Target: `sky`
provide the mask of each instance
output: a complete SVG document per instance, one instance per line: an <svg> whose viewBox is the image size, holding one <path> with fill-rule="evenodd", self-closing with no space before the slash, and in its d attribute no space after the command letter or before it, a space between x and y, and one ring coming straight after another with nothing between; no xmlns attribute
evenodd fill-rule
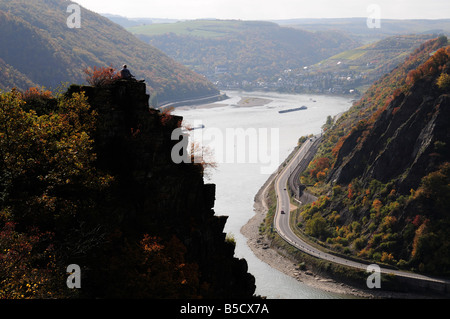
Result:
<svg viewBox="0 0 450 319"><path fill-rule="evenodd" d="M125 0L75 0L73 1L94 12L115 14L132 18L147 18L192 19L211 18L224 19L261 20L270 20L304 18L330 18L353 17L369 17L368 8L373 4L377 5L382 19L441 19L450 18L450 0L311 0Z"/></svg>

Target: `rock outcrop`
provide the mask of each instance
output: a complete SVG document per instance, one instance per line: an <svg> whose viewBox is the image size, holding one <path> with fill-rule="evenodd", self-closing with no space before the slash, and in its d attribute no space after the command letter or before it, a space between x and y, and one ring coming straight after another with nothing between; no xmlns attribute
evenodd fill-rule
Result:
<svg viewBox="0 0 450 319"><path fill-rule="evenodd" d="M397 180L400 192L406 193L418 187L422 177L438 169L439 165L446 160L444 154L437 154L436 143L450 144L450 130L448 126L448 120L450 116L450 96L435 86L436 78L428 77L417 81L406 95L402 93L394 99L380 115L369 130L365 127L354 131L345 141L340 151L330 178L338 184L349 184L354 177L366 180L373 178L385 183L392 180Z"/></svg>
<svg viewBox="0 0 450 319"><path fill-rule="evenodd" d="M234 244L226 241L223 231L227 217L215 215L213 208L215 199L215 185L203 183L202 169L198 165L185 163L175 164L171 158L172 147L178 142L171 139L172 131L181 125L182 117L165 115L149 107L145 84L135 81L118 81L107 87L71 86L67 94L84 91L90 104L98 113L98 122L95 140L97 156L97 167L115 177L115 196L107 204L110 214L119 220L121 231L141 234L146 233L168 240L174 236L180 240L186 249L185 257L187 262L198 265L199 281L204 286L202 297L211 298L251 298L255 290L255 281L253 276L247 272L247 261L234 258Z"/></svg>
<svg viewBox="0 0 450 319"><path fill-rule="evenodd" d="M382 80L374 84L363 97L325 137L327 144L320 151L335 159L328 172L325 191L314 204L304 208L299 219L307 232L307 225L322 225L316 234L330 249L364 259L368 262L380 262L403 269L441 276L449 276L450 257L448 253L450 170L450 130L449 126L450 112L450 46L428 50L435 45L431 41ZM333 149L329 148L331 138L342 136ZM446 38L438 38L438 43L448 43Z"/></svg>

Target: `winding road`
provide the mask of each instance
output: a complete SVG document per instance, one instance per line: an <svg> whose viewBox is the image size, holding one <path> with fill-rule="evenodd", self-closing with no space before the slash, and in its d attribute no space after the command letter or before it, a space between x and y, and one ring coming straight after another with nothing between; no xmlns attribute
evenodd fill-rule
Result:
<svg viewBox="0 0 450 319"><path fill-rule="evenodd" d="M303 143L301 147L292 157L286 166L279 172L274 181L277 198L277 207L274 219L274 230L287 242L303 252L315 257L332 262L359 269L366 270L369 264L365 264L324 252L306 242L302 239L295 235L290 226L290 197L287 188L289 177L294 173L298 175L296 168L300 165L305 169L308 164L303 160L306 158L311 159L311 152L316 153L318 144L314 142L320 137L316 136ZM422 280L435 283L450 284L450 280L445 280L408 272L384 268L380 267L380 272L382 273Z"/></svg>

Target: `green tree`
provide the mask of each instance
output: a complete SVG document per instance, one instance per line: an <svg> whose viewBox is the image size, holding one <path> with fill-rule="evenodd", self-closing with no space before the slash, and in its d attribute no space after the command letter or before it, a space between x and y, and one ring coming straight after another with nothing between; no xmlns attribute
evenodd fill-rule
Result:
<svg viewBox="0 0 450 319"><path fill-rule="evenodd" d="M439 77L437 80L437 84L441 89L446 90L450 89L450 75L444 72L439 76Z"/></svg>
<svg viewBox="0 0 450 319"><path fill-rule="evenodd" d="M322 238L326 237L327 233L327 223L324 217L322 217L320 213L315 213L311 219L307 221L305 228L306 233L311 236L315 237Z"/></svg>

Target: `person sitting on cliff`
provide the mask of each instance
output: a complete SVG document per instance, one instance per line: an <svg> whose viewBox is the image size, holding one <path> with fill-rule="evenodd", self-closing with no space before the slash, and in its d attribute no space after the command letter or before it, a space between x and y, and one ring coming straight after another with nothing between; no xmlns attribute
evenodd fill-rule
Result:
<svg viewBox="0 0 450 319"><path fill-rule="evenodd" d="M119 73L120 74L120 78L123 79L129 80L134 79L134 77L131 73L127 67L127 65L123 65L122 71L121 69Z"/></svg>

